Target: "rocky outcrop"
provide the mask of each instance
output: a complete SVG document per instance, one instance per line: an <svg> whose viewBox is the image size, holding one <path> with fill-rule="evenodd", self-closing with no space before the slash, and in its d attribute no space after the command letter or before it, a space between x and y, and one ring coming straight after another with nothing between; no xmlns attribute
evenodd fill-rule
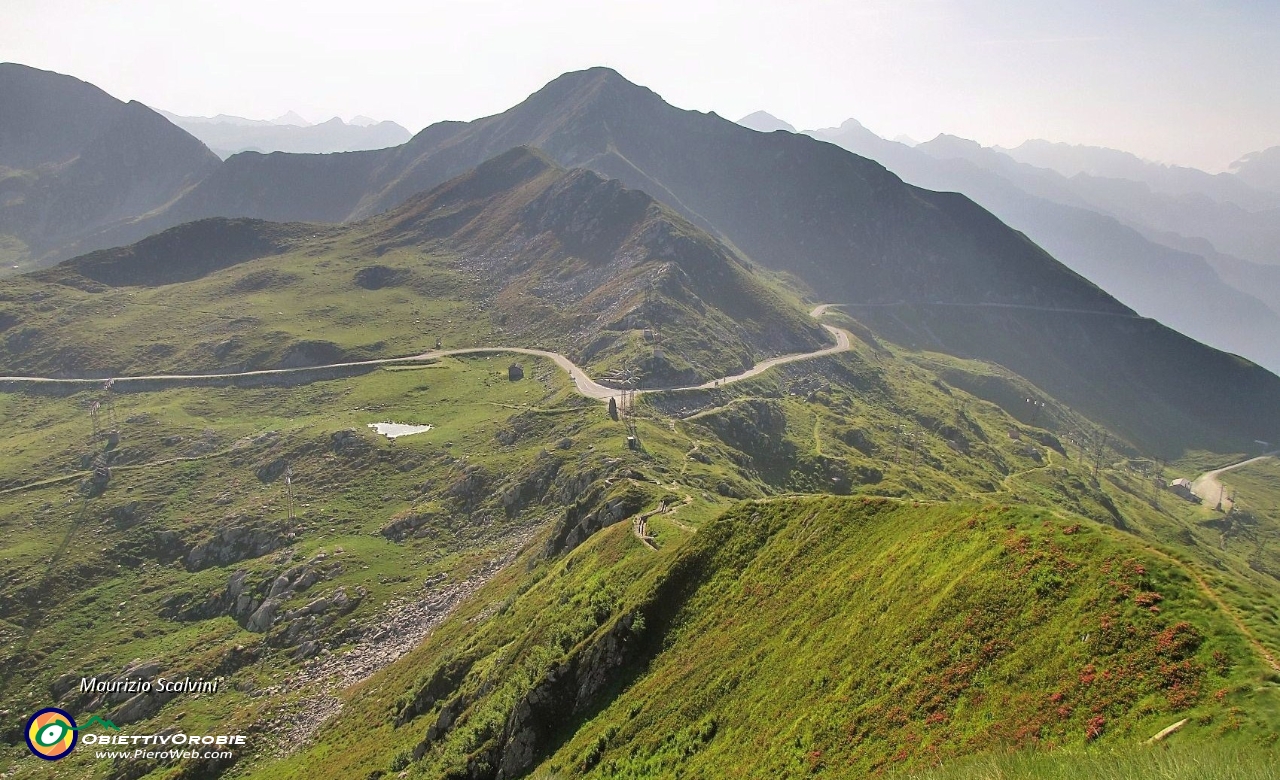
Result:
<svg viewBox="0 0 1280 780"><path fill-rule="evenodd" d="M476 659L470 656L459 657L449 657L437 667L415 693L413 698L396 713L395 726L400 726L429 711L439 702L447 699L450 693L456 690L470 671ZM429 739L436 738L429 735Z"/></svg>
<svg viewBox="0 0 1280 780"><path fill-rule="evenodd" d="M278 597L269 597L258 606L246 620L244 626L247 631L258 633L264 633L273 625L277 613L282 603L282 598Z"/></svg>
<svg viewBox="0 0 1280 780"><path fill-rule="evenodd" d="M646 500L645 494L630 485L606 495L606 488L601 481L590 485L565 512L546 544L545 553L550 556L559 555L573 549L602 528L612 525L640 511Z"/></svg>
<svg viewBox="0 0 1280 780"><path fill-rule="evenodd" d="M330 438L330 445L334 453L346 456L358 455L367 451L371 448L368 442L362 438L355 429L344 429L333 433Z"/></svg>
<svg viewBox="0 0 1280 780"><path fill-rule="evenodd" d="M264 483L270 483L280 478L288 470L288 463L286 459L282 457L278 457L260 464L255 471L257 478Z"/></svg>
<svg viewBox="0 0 1280 780"><path fill-rule="evenodd" d="M140 502L133 501L128 503L111 508L107 513L116 529L125 530L134 526L144 518L140 508Z"/></svg>
<svg viewBox="0 0 1280 780"><path fill-rule="evenodd" d="M719 438L732 447L755 457L770 457L784 454L785 444L786 419L781 402L773 399L746 399L727 406L723 410L702 417L699 422L710 428Z"/></svg>
<svg viewBox="0 0 1280 780"><path fill-rule="evenodd" d="M866 431L855 427L840 427L836 432L837 437L845 444L868 456L874 456L877 452L877 447Z"/></svg>
<svg viewBox="0 0 1280 780"><path fill-rule="evenodd" d="M487 471L480 466L475 464L466 466L445 491L445 495L454 501L457 508L463 511L470 511L478 507L488 495L487 489L490 485L490 476Z"/></svg>
<svg viewBox="0 0 1280 780"><path fill-rule="evenodd" d="M471 757L465 776L470 780L504 780L524 776L551 742L560 726L592 708L602 690L612 683L621 669L636 660L642 652L643 620L637 611L622 616L593 641L554 666L515 703L498 735ZM435 742L449 732L470 703L464 695L457 695L445 703L413 752L414 760L420 759ZM465 676L467 663L442 666L423 689L411 710L422 711L418 707L435 701L438 695ZM397 722L407 722L402 713Z"/></svg>
<svg viewBox="0 0 1280 780"><path fill-rule="evenodd" d="M283 369L325 365L340 362L348 358L347 354L343 349L333 342L321 340L305 340L290 344L284 351L280 359L274 367Z"/></svg>
<svg viewBox="0 0 1280 780"><path fill-rule="evenodd" d="M277 617L280 602L275 599L268 599L264 606L276 601L270 617L276 626L267 637L267 644L276 647L296 647L294 658L306 658L314 655L321 649L323 635L338 619L354 610L367 595L367 590L361 586L350 596L345 588L339 588L329 595L315 599L303 607L287 611ZM267 623L263 630L271 628L271 623Z"/></svg>
<svg viewBox="0 0 1280 780"><path fill-rule="evenodd" d="M410 510L397 515L380 530L381 535L393 541L403 541L408 538L426 536L432 533L434 526L433 521L440 520L440 514L428 511L424 512Z"/></svg>
<svg viewBox="0 0 1280 780"><path fill-rule="evenodd" d="M182 621L203 620L221 616L230 616L248 630L262 633L272 626L282 603L298 593L304 592L317 582L334 576L342 570L340 566L325 563L318 557L307 563L298 564L279 572L256 577L246 570L238 570L231 574L224 589L201 598L189 593L172 595L164 601L160 613L162 617Z"/></svg>
<svg viewBox="0 0 1280 780"><path fill-rule="evenodd" d="M530 467L516 475L500 488L499 499L504 511L510 518L527 506L542 501L551 488L562 464L560 460L543 451L538 456Z"/></svg>
<svg viewBox="0 0 1280 780"><path fill-rule="evenodd" d="M184 562L188 571L196 571L216 566L222 566L261 556L282 548L291 541L293 534L280 525L263 526L262 521L243 516L232 516L223 520L211 537L194 545L186 555Z"/></svg>

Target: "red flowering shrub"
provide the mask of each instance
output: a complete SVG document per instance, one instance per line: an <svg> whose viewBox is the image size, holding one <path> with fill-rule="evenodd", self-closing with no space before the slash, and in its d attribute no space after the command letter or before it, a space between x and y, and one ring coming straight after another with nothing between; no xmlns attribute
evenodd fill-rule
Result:
<svg viewBox="0 0 1280 780"><path fill-rule="evenodd" d="M1162 601L1163 597L1160 593L1152 591L1136 594L1134 599L1136 604L1141 607L1150 607Z"/></svg>

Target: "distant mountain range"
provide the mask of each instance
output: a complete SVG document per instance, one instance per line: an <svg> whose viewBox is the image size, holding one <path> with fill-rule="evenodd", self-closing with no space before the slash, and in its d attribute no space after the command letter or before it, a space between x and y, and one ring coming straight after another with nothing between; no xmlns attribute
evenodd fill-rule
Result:
<svg viewBox="0 0 1280 780"><path fill-rule="evenodd" d="M166 118L198 138L223 159L244 151L265 152L326 153L376 149L400 145L411 138L412 133L395 122L373 120L366 117L356 117L348 124L337 116L318 124L311 124L292 111L274 120L254 120L226 115L211 117L188 117L160 111Z"/></svg>
<svg viewBox="0 0 1280 780"><path fill-rule="evenodd" d="M1126 180L1144 183L1154 192L1175 195L1205 195L1216 201L1232 202L1249 207L1276 205L1275 193L1259 193L1256 186L1232 173L1212 174L1193 168L1155 163L1128 152L1102 147L1051 142L1033 138L1014 148L991 147L1019 162L1056 171L1069 178L1081 175L1089 177Z"/></svg>
<svg viewBox="0 0 1280 780"><path fill-rule="evenodd" d="M563 167L584 167L649 194L767 268L786 274L821 300L847 304L852 315L898 343L999 362L1144 447L1174 452L1191 445L1237 452L1280 433L1280 379L1257 366L1206 347L1138 314L963 195L912 187L882 165L827 142L788 132L758 133L712 114L681 110L609 69L597 68L561 76L502 114L471 121L433 124L399 147L323 155L242 153L230 157L192 188L165 206L105 228L77 245L82 250L126 244L182 223L210 217L245 217L282 222L346 222L380 214L519 145L535 146ZM865 140L910 152L920 171L976 170L996 194L1025 199L1025 192L966 159L942 158L892 142ZM1132 230L1139 245L1157 247ZM1087 221L1098 213L1076 206ZM1126 227L1109 217L1108 231Z"/></svg>
<svg viewBox="0 0 1280 780"><path fill-rule="evenodd" d="M738 120L738 124L762 132L773 132L779 130L790 132L796 132L796 127L763 111L757 111Z"/></svg>
<svg viewBox="0 0 1280 780"><path fill-rule="evenodd" d="M1213 176L1202 172L1155 165L1113 150L1030 143L1020 149L1054 151L1061 166L1070 157L1078 170L1070 175L1018 161L1005 152L946 134L912 148L879 137L852 119L837 128L809 131L813 135L880 162L906 180L931 189L954 191L966 194L1141 314L1160 320L1197 339L1245 356L1280 372L1280 267L1251 261L1219 251L1214 241L1223 231L1213 231L1206 214L1231 214L1242 235L1251 232L1262 256L1280 246L1280 236L1271 224L1273 194L1251 188L1228 174ZM1175 195L1157 191L1147 182L1096 177L1078 168L1087 162L1096 171L1125 169L1171 188L1199 180L1217 194ZM1258 211L1249 211L1226 197L1257 204Z"/></svg>
<svg viewBox="0 0 1280 780"><path fill-rule="evenodd" d="M1232 165L1232 170L1238 178L1253 186L1275 192L1280 192L1280 145L1246 155Z"/></svg>

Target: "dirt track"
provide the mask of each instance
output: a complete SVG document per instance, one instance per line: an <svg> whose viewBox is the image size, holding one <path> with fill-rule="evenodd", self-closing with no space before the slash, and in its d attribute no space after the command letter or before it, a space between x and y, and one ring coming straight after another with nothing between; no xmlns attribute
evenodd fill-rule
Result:
<svg viewBox="0 0 1280 780"><path fill-rule="evenodd" d="M604 402L621 394L622 390L598 383L563 354L532 348L499 346L433 350L411 356L283 369L268 369L244 372L186 375L180 374L121 377L110 381L122 383L142 381L197 381L294 375L303 372L385 365L472 354L514 353L543 357L551 360L569 375L579 393L585 397ZM835 345L810 352L784 355L762 361L746 371L691 387L636 390L637 395L665 390L706 389L732 383L756 376L778 365L817 358L849 350L852 336L845 330L827 325L822 325L835 339ZM3 376L0 383L58 384L91 387L109 381L101 378L91 379ZM814 308L810 313L816 319L836 304L824 304Z"/></svg>
<svg viewBox="0 0 1280 780"><path fill-rule="evenodd" d="M1231 502L1224 492L1221 482L1218 478L1222 473L1242 467L1275 456L1277 452L1272 452L1213 470L1207 472L1196 478L1192 485L1192 490L1206 505L1217 506L1221 498L1222 509L1225 511L1231 508Z"/></svg>

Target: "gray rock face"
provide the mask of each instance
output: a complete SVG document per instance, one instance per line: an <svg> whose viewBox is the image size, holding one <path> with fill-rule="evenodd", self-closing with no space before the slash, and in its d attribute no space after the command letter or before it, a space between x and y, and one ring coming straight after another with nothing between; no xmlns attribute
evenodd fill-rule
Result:
<svg viewBox="0 0 1280 780"><path fill-rule="evenodd" d="M273 482L285 473L288 467L287 461L283 458L276 458L259 466L256 470L256 475L261 482L268 483Z"/></svg>
<svg viewBox="0 0 1280 780"><path fill-rule="evenodd" d="M383 536L394 541L402 541L411 537L418 537L431 535L433 522L440 517L433 512L408 512L394 518L379 531Z"/></svg>
<svg viewBox="0 0 1280 780"><path fill-rule="evenodd" d="M287 532L281 527L264 527L247 517L234 517L224 520L224 525L209 539L193 546L186 556L185 563L188 570L197 571L214 566L221 566L252 558L256 558L284 547L287 541Z"/></svg>
<svg viewBox="0 0 1280 780"><path fill-rule="evenodd" d="M487 780L507 780L524 776L546 748L559 725L588 710L621 668L635 659L640 649L639 632L634 630L636 615L628 614L618 619L609 630L589 646L580 650L549 670L546 675L516 702L510 711L500 734L469 763L469 777ZM465 696L459 695L446 702L414 751L415 760L421 757L452 728L470 703Z"/></svg>
<svg viewBox="0 0 1280 780"><path fill-rule="evenodd" d="M490 478L487 472L478 465L469 465L464 469L462 474L454 481L446 491L446 495L459 503L462 509L469 510L479 505L487 495L486 488L489 484Z"/></svg>
<svg viewBox="0 0 1280 780"><path fill-rule="evenodd" d="M178 594L169 598L161 610L161 617L185 621L203 620L225 615L231 617L248 630L262 633L271 628L281 604L298 593L304 592L324 577L336 574L341 567L333 566L323 568L315 562L293 566L281 572L257 578L244 569L234 571L221 592L211 594L193 604L191 594Z"/></svg>
<svg viewBox="0 0 1280 780"><path fill-rule="evenodd" d="M114 507L108 511L108 515L117 529L124 530L129 528L135 525L142 520L142 515L139 509L141 504L137 501L133 501L126 504Z"/></svg>
<svg viewBox="0 0 1280 780"><path fill-rule="evenodd" d="M359 433L354 429L346 429L332 433L330 440L330 445L335 454L350 455L359 453L369 449L368 443L360 437Z"/></svg>
<svg viewBox="0 0 1280 780"><path fill-rule="evenodd" d="M539 502L548 494L561 467L561 461L543 452L529 469L514 476L501 488L500 500L504 510L508 516L513 516L526 506Z"/></svg>
<svg viewBox="0 0 1280 780"><path fill-rule="evenodd" d="M635 514L642 508L645 498L637 491L625 489L606 496L599 482L592 484L565 512L547 544L546 551L547 555L558 555L573 549L602 528L607 527Z"/></svg>
<svg viewBox="0 0 1280 780"><path fill-rule="evenodd" d="M246 630L258 633L265 633L273 624L277 613L282 604L282 600L278 597L269 597L249 617L245 625Z"/></svg>

